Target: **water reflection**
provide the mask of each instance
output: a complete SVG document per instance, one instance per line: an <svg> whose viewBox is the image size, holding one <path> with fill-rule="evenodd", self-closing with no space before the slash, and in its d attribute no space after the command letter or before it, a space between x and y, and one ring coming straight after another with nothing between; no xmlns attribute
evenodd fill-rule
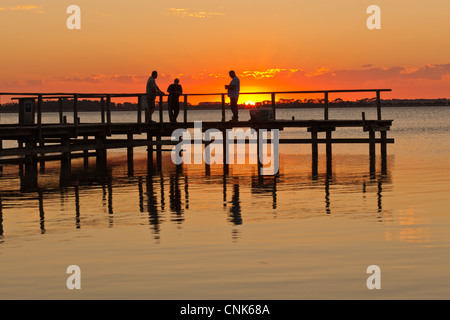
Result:
<svg viewBox="0 0 450 320"><path fill-rule="evenodd" d="M239 188L240 188L238 179L236 179L233 184L232 189L233 189L232 198L230 202L231 204L230 210L229 221L235 225L241 225L243 222L241 212L241 208L240 193Z"/></svg>
<svg viewBox="0 0 450 320"><path fill-rule="evenodd" d="M279 179L279 175L271 176L267 176L257 175L252 177L252 194L272 194L272 209L277 210L277 184Z"/></svg>
<svg viewBox="0 0 450 320"><path fill-rule="evenodd" d="M6 173L0 188L0 237L4 237L4 215L19 209L25 195L38 200L35 204L39 217L39 228L41 235L49 231L45 215L56 212L72 212L72 228L78 229L95 226L103 211L109 228L119 227L124 220L124 213L133 215L126 223L141 224L138 213L148 213L147 223L152 231L154 239L160 240L162 227L167 223L174 223L181 229L187 218L191 203L206 205L210 212L220 212L220 199L222 199L222 210L227 213L225 219L230 226L233 240L238 238L247 219L253 219L255 211L268 212L281 218L292 217L294 212L297 219L304 212L315 212L330 215L343 212L342 203L333 206L333 196L339 197L345 188L352 188L355 197L366 199L368 194L376 196L376 201L362 209L377 214L378 221L383 221L383 194L385 187L392 185L389 171L384 167L378 172L368 171L357 174L353 172L313 174L306 168L287 169L274 176L262 176L247 170L240 172L240 167L230 167L225 170L215 167L209 167L207 171L167 164L155 172L152 166L145 165L141 166L134 165L132 175L126 162L108 166L98 165L87 167L83 162L78 166L68 166L62 163L60 167L47 164L45 173L40 173L35 166L25 166L25 170L18 169L20 184L20 189L14 190L16 176ZM319 196L309 207L295 204L298 201ZM88 203L87 213L94 213L97 217L89 219L83 206L84 202ZM221 193L215 202L210 190ZM190 190L193 186L196 191L193 199ZM5 214L4 202L9 203ZM52 228L58 228L58 224L52 224ZM59 208L54 208L57 201Z"/></svg>
<svg viewBox="0 0 450 320"><path fill-rule="evenodd" d="M170 210L175 214L172 220L180 224L184 221L182 205L182 201L180 187L179 183L180 177L178 172L175 174L171 174L170 177Z"/></svg>
<svg viewBox="0 0 450 320"><path fill-rule="evenodd" d="M146 184L147 205L148 219L150 226L152 226L154 235L155 235L155 239L159 239L160 227L161 221L159 215L157 203L157 197L154 186L154 179L152 175L148 175L146 179L147 179Z"/></svg>

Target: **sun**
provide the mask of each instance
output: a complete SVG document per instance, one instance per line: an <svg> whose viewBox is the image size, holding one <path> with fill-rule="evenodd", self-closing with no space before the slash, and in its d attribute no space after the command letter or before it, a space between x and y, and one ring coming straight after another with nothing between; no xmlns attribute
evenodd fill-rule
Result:
<svg viewBox="0 0 450 320"><path fill-rule="evenodd" d="M244 104L247 106L255 106L256 103L253 101L246 101Z"/></svg>

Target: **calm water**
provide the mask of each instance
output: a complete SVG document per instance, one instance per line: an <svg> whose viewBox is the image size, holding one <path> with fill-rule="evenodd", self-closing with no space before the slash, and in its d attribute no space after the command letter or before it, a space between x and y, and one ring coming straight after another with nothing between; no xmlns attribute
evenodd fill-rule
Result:
<svg viewBox="0 0 450 320"><path fill-rule="evenodd" d="M388 146L387 171L382 171L378 157L376 172L369 172L368 145L334 145L333 176L327 180L324 147L320 148L319 178L312 177L310 145L281 145L280 176L259 178L255 165L231 165L229 175L224 176L221 165L212 166L208 175L203 165L184 165L181 172L172 164L169 153L164 153L162 173L148 174L145 148L136 149L134 174L130 176L127 170L126 155L122 149L109 152L107 170L97 170L92 157L88 170L84 169L82 160L73 160L71 174L61 174L59 162L49 162L38 178L38 188L29 189L17 166L5 166L0 181L0 298L78 299L309 299L450 298L450 278L448 274L450 259L450 144L450 109L442 107L384 109L383 118L394 120L394 126L387 136L396 139L396 143ZM277 118L321 119L323 110L280 110ZM68 265L80 265L82 276L82 290L70 291L66 286ZM330 118L359 119L364 110L368 119L376 117L372 110L341 109L330 111ZM378 265L381 269L381 290L367 290L368 265ZM191 119L220 120L220 111L195 112L189 113ZM366 137L359 129L337 131L335 137ZM308 137L306 130L292 129L280 133L280 137ZM113 121L135 121L136 113L113 113ZM97 122L96 114L81 113L81 122ZM16 116L1 114L0 123L14 122ZM46 120L57 121L57 115L48 114Z"/></svg>

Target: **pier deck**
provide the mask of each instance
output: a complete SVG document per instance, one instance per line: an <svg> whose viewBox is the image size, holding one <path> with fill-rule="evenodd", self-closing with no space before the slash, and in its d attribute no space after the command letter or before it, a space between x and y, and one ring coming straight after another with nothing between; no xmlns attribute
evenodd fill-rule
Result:
<svg viewBox="0 0 450 320"><path fill-rule="evenodd" d="M163 96L160 96L159 111L159 122L149 124L147 115L142 120L142 113L145 109L142 102L143 94L114 94L58 94L0 93L0 95L15 95L32 102L32 106L36 108L32 115L31 123L25 124L23 115L19 115L19 124L0 124L0 164L17 163L21 161L29 166L35 166L38 161L44 168L46 160L58 159L58 153L63 162L70 167L70 159L81 155L76 153L81 151L86 163L89 157L95 154L97 164L106 163L107 150L115 148L127 148L129 167L132 172L133 152L134 147L147 146L149 163L153 164L153 151L157 156L157 167L161 166L161 155L164 145L173 145L179 143L170 139L173 132L178 129L190 129L195 127L195 122L187 121L187 99L188 95L184 95L184 106L182 122L174 123L163 122ZM387 139L387 132L391 128L393 120L381 120L380 91L389 91L389 89L373 89L369 90L300 91L290 93L324 93L324 120L277 120L275 95L281 92L271 93L272 101L273 120L225 122L225 95L221 93L222 99L222 121L201 122L202 130L215 129L222 132L239 128L247 128L271 130L277 129L281 131L290 128L306 128L312 138L284 138L280 135L279 144L311 144L312 152L313 173L317 170L318 152L318 144L326 144L327 169L331 170L332 144L355 143L368 144L371 163L371 168L375 166L375 144L381 144L382 166L386 167L387 144L394 143L394 139ZM377 120L366 120L364 112L360 120L338 120L328 119L328 94L336 92L367 92L376 92ZM63 117L62 106L59 113L60 123L42 123L42 99L56 99L61 100L73 97L73 123L68 123ZM115 123L111 121L111 110L110 106L112 97L138 97L138 103L136 123ZM101 99L101 123L79 123L77 106L79 97L94 99ZM332 138L333 132L341 128L361 128L361 132L367 136L351 138ZM3 148L3 141L17 141L17 147ZM233 143L225 138L222 142L226 151L225 143ZM325 133L325 138L319 138L318 133ZM208 144L210 141L193 141ZM377 131L381 137L376 138Z"/></svg>

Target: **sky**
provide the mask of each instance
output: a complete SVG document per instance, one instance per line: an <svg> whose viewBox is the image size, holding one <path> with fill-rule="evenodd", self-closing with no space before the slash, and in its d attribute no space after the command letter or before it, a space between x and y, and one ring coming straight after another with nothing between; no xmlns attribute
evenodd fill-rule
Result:
<svg viewBox="0 0 450 320"><path fill-rule="evenodd" d="M228 70L235 70L241 81L241 92L387 88L392 89L392 93L383 93L382 98L450 98L450 18L450 0L378 0L374 1L356 0L274 0L173 0L169 1L119 0L0 0L0 92L144 93L147 79L153 69L160 73L157 83L164 92L177 76L186 93L222 93L230 80ZM369 30L366 24L368 18L367 7L375 4L381 8L381 29ZM66 23L71 14L66 11L71 4L81 8L81 29L69 30ZM270 98L266 96L241 96L245 100L261 100ZM366 96L346 94L338 97L345 99L361 98Z"/></svg>

